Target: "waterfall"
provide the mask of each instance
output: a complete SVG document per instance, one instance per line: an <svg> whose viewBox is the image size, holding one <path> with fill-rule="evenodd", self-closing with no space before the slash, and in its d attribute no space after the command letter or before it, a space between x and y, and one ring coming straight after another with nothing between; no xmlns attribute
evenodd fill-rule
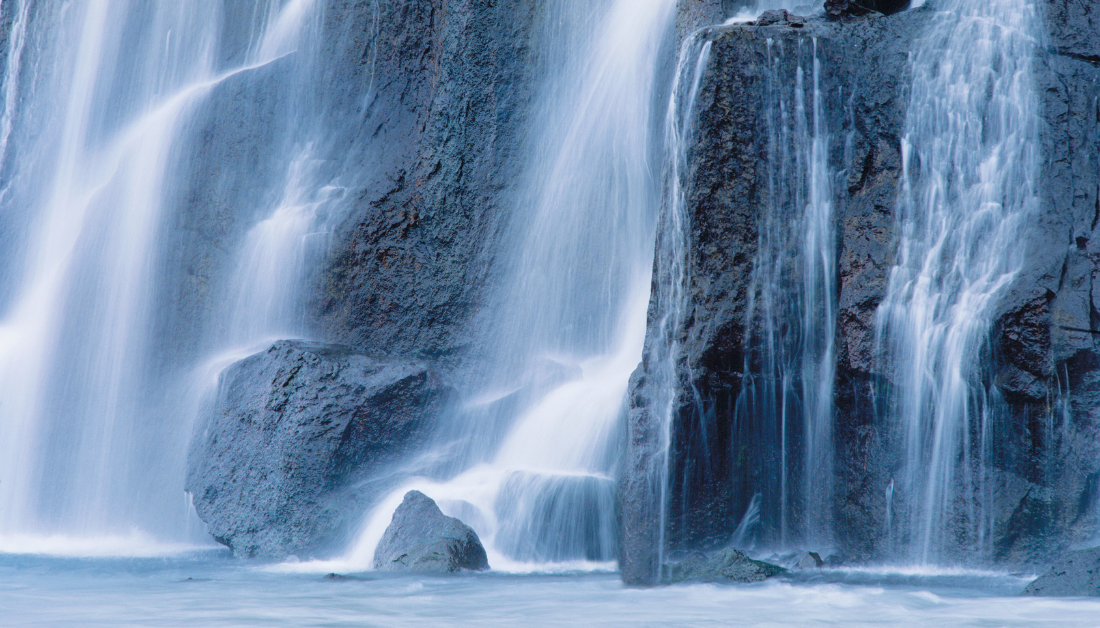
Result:
<svg viewBox="0 0 1100 628"><path fill-rule="evenodd" d="M1038 208L1038 102L1030 69L1040 21L1035 4L1027 0L945 0L933 6L929 27L911 57L913 80L902 146L903 169L897 212L901 236L887 294L878 311L878 351L892 385L888 400L889 423L898 426L903 461L894 494L895 533L910 558L920 563L950 559L954 552L989 553L980 496L985 469L988 425L998 406L982 366L999 301L1021 266L1019 236L1023 224Z"/></svg>
<svg viewBox="0 0 1100 628"><path fill-rule="evenodd" d="M135 529L162 540L187 540L189 507L181 492L190 418L177 408L179 362L207 341L183 329L177 286L193 279L196 272L220 273L219 268L179 268L176 225L195 218L187 197L188 177L204 167L218 172L223 186L233 187L233 179L261 181L237 186L240 200L263 208L262 175L204 153L203 124L224 111L226 89L245 90L270 81L272 67L286 68L305 41L298 39L315 12L313 0L256 3L252 15L226 17L222 2L148 3L124 0L91 0L80 3L16 2L4 81L4 110L0 120L0 149L5 183L2 198L5 232L16 234L0 263L5 285L0 326L0 535L59 534L83 537L132 534ZM251 165L262 171L289 171L292 164L280 156ZM246 306L253 315L263 289L250 280ZM298 128L291 106L274 127ZM232 54L225 44L236 37L245 42L243 54ZM311 201L287 194L286 205L310 206ZM268 297L267 311L286 311L273 302L294 297ZM273 143L309 143L280 135ZM205 320L186 321L201 329ZM306 85L289 81L290 91Z"/></svg>
<svg viewBox="0 0 1100 628"><path fill-rule="evenodd" d="M485 337L488 372L450 422L448 446L440 449L448 461L415 474L371 511L358 541L344 560L354 567L369 567L376 545L406 491L417 488L437 501L444 512L467 521L481 536L494 569L523 569L529 563L615 560L618 550L614 477L621 444L621 414L628 378L640 360L645 331L657 206L653 158L653 98L659 73L659 52L670 29L676 3L670 0L612 0L582 9L569 2L549 3L542 11L545 25L540 53L549 75L535 104L529 160L499 263L506 270Z"/></svg>
<svg viewBox="0 0 1100 628"><path fill-rule="evenodd" d="M648 407L653 408L657 430L656 455L648 474L655 486L650 497L658 502L657 570L663 566L668 524L672 431L677 401L682 393L679 380L680 344L679 334L684 322L686 306L689 219L685 187L694 129L696 97L710 58L712 43L704 39L701 31L690 36L682 43L665 122L666 146L666 173L665 208L661 215L654 268L655 281L660 282L652 308L652 319L656 325L650 357L652 388ZM653 581L660 581L659 573Z"/></svg>
<svg viewBox="0 0 1100 628"><path fill-rule="evenodd" d="M782 44L768 43L769 64L766 119L768 155L766 204L762 209L747 316L745 379L735 410L735 443L753 448L756 473L747 468L740 473L760 478L762 485L749 487L743 501L747 503L757 491L765 495L765 526L771 530L771 540L783 544L799 541L827 542L832 488L836 305L836 243L832 178L828 162L830 137L825 126L825 108L820 86L821 65L817 53L817 40L799 42L799 50L783 50ZM783 59L792 54L795 61L794 76L789 78Z"/></svg>

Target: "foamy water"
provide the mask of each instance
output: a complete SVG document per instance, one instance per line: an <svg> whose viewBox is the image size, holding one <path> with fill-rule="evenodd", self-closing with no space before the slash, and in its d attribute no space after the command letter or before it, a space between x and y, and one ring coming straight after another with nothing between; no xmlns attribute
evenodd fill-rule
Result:
<svg viewBox="0 0 1100 628"><path fill-rule="evenodd" d="M624 588L616 573L516 574L492 573L444 577L380 577L374 574L331 578L311 573L280 573L265 566L236 561L222 550L156 558L80 559L0 554L0 625L32 627L216 626L479 626L595 626L599 627L694 626L1095 626L1100 616L1100 600L1018 597L1028 578L980 572L930 572L923 570L812 571L758 585L687 585L640 589Z"/></svg>

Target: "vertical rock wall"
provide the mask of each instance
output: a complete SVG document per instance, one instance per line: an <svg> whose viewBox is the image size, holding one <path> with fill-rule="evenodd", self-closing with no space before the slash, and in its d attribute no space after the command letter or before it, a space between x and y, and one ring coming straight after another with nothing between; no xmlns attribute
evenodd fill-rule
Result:
<svg viewBox="0 0 1100 628"><path fill-rule="evenodd" d="M836 175L839 291L838 298L835 448L837 478L828 535L855 560L888 560L906 540L887 536L887 491L899 464L899 435L879 405L891 384L875 354L876 314L894 257L901 137L908 102L909 50L930 15L928 8L834 23L812 21L803 28L734 26L711 29L712 57L696 103L696 136L686 173L688 281L684 324L673 333L681 348L677 361L680 389L673 406L666 520L662 533L660 514L642 509L636 474L654 452L658 409L649 407L655 324L651 315L646 357L634 378L630 399L630 447L623 484L624 579L643 583L652 573L658 550L648 544L663 537L668 552L713 547L728 542L753 494L781 462L760 449L732 418L743 378L753 374L746 317L760 215L767 203L764 112L769 62L780 75L791 76L816 39L830 137L830 167ZM1100 443L1098 416L1100 302L1093 288L1100 276L1100 255L1096 254L1100 141L1100 75L1094 22L1100 15L1087 1L1059 0L1042 4L1050 35L1033 62L1043 119L1041 210L1019 239L1026 252L1024 268L1001 305L989 345L986 385L1005 401L1005 410L991 430L987 491L980 499L993 522L990 560L1014 564L1041 561L1058 549L1092 535L1097 526ZM776 504L763 504L762 538L775 540ZM667 279L654 276L654 304L661 298Z"/></svg>

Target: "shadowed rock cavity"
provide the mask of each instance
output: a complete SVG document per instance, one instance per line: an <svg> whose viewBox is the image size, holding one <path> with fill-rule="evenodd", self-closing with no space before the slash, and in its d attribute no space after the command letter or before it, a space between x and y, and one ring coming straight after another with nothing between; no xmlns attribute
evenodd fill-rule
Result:
<svg viewBox="0 0 1100 628"><path fill-rule="evenodd" d="M486 552L476 532L456 518L445 516L433 500L420 492L413 490L406 494L403 501L395 511L391 522L375 550L374 568L381 571L455 573L464 569L478 571L489 569Z"/></svg>

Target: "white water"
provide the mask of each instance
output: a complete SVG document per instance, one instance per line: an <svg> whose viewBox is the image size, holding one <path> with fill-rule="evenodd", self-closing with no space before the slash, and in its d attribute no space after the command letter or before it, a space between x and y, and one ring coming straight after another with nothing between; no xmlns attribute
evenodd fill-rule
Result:
<svg viewBox="0 0 1100 628"><path fill-rule="evenodd" d="M0 557L0 607L6 624L28 628L118 628L132 626L266 626L409 627L426 625L512 627L760 626L775 627L835 626L1052 627L1063 628L1095 626L1100 602L1096 600L1017 597L1027 579L975 572L889 572L827 571L798 575L792 580L745 586L690 585L640 589L625 588L615 574L510 575L486 574L446 578L376 577L372 573L345 579L328 579L316 574L287 574L258 569L220 555L189 555L151 559L85 560Z"/></svg>
<svg viewBox="0 0 1100 628"><path fill-rule="evenodd" d="M162 401L167 392L160 370L164 339L153 336L163 304L156 299L165 276L166 233L181 203L175 196L192 157L184 149L195 146L194 117L221 85L247 77L293 53L313 2L306 0L260 6L268 18L253 50L238 67L220 68L217 57L222 14L220 2L149 5L119 0L96 0L74 4L54 3L31 10L19 2L11 36L0 130L0 157L6 158L3 202L9 226L26 242L22 261L13 255L3 270L5 285L12 286L0 322L0 413L0 545L8 551L120 546L116 539L130 539L136 547L175 546L189 538L203 538L190 517L190 503L181 493L189 414ZM286 288L259 283L241 270L240 306L270 329L283 315ZM273 256L254 253L263 246L256 243L245 250L270 272ZM280 209L316 206L289 193ZM271 230L284 240L292 237L285 228ZM298 279L288 269L281 278Z"/></svg>
<svg viewBox="0 0 1100 628"><path fill-rule="evenodd" d="M703 75L708 67L712 44L694 33L682 42L665 118L666 156L666 207L661 219L655 255L654 274L660 285L654 306L656 327L653 340L650 374L651 398L648 403L655 415L658 439L648 475L653 485L647 498L658 502L656 568L660 570L665 561L669 514L672 432L678 398L682 393L678 370L680 350L679 333L686 311L688 229L690 225L685 194L689 149L694 132L695 102ZM653 574L653 582L660 582L661 573Z"/></svg>
<svg viewBox="0 0 1100 628"><path fill-rule="evenodd" d="M611 564L618 552L614 472L620 446L620 420L628 379L641 358L652 261L656 187L651 165L651 102L658 75L658 53L670 25L674 3L670 0L613 0L581 11L567 3L548 6L547 22L552 25L542 53L551 73L536 108L536 136L503 262L509 269L488 334L490 369L486 382L455 418L456 448L463 452L448 472L408 479L370 513L359 539L339 564L357 569L371 566L375 547L406 491L417 488L437 501L444 512L462 519L480 535L494 569L526 570L536 563ZM526 395L519 407L498 402Z"/></svg>
<svg viewBox="0 0 1100 628"><path fill-rule="evenodd" d="M888 294L879 310L879 348L896 389L889 401L889 422L901 426L904 466L896 480L892 523L907 558L923 562L951 560L953 551L989 555L988 521L981 502L988 418L996 410L980 368L997 305L1020 267L1020 228L1037 207L1038 154L1038 104L1030 69L1040 24L1035 4L1027 0L945 0L933 6L936 11L912 58L913 82L902 148L904 171L898 205L901 234L897 264L890 274Z"/></svg>

